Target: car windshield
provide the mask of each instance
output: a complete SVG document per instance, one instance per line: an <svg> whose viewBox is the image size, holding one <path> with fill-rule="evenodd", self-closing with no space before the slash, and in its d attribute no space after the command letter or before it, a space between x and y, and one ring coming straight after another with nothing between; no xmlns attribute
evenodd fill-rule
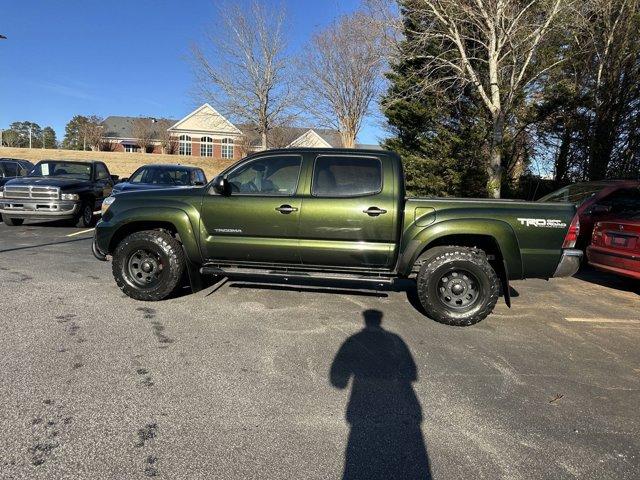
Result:
<svg viewBox="0 0 640 480"><path fill-rule="evenodd" d="M575 184L551 193L538 200L540 202L569 202L579 206L588 199L595 195L608 185L602 184Z"/></svg>
<svg viewBox="0 0 640 480"><path fill-rule="evenodd" d="M64 177L86 179L91 179L91 165L84 163L63 162L53 161L47 161L45 162L39 162L30 173L30 176L45 177Z"/></svg>
<svg viewBox="0 0 640 480"><path fill-rule="evenodd" d="M139 168L129 179L129 183L136 184L170 185L179 186L185 186L192 185L194 180L192 172L190 169L178 167L150 166Z"/></svg>

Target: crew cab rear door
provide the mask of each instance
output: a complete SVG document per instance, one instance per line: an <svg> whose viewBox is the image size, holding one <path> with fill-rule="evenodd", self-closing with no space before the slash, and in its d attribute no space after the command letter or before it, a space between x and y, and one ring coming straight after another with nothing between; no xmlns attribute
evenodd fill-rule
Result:
<svg viewBox="0 0 640 480"><path fill-rule="evenodd" d="M301 208L299 235L299 246L302 263L306 265L377 268L391 267L394 257L397 233L397 210L399 201L392 162L388 157L355 152L353 153L319 154L309 160L313 161L311 178L307 185Z"/></svg>

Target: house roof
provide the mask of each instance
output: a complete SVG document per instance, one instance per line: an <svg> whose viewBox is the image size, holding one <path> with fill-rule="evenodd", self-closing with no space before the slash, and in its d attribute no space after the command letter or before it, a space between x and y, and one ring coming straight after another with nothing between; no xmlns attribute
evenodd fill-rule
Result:
<svg viewBox="0 0 640 480"><path fill-rule="evenodd" d="M139 117L113 116L109 116L102 123L104 130L104 136L111 138L125 138L132 139L136 138L133 132L134 128L134 123ZM166 130L168 126L173 124L177 121L173 119L158 119L154 123L152 118L146 118L151 122L153 126L151 134L151 139L159 139L161 130Z"/></svg>
<svg viewBox="0 0 640 480"><path fill-rule="evenodd" d="M256 124L233 124L220 114L209 104L205 103L179 120L146 118L152 126L150 139L160 140L162 130L170 130L176 133L183 131L195 131L216 133L241 134L245 137L247 146L257 148L261 146L261 137L256 128ZM307 127L287 127L283 126L272 129L269 136L269 148L279 148L312 145L326 147L339 148L343 146L339 131L334 129ZM127 139L135 139L134 129L135 121L141 117L109 116L103 121L104 137ZM356 148L375 149L383 149L378 145L356 144Z"/></svg>
<svg viewBox="0 0 640 480"><path fill-rule="evenodd" d="M211 132L226 134L243 134L237 127L218 112L209 104L206 103L197 108L186 116L169 127L169 130L176 131L186 130L187 131Z"/></svg>

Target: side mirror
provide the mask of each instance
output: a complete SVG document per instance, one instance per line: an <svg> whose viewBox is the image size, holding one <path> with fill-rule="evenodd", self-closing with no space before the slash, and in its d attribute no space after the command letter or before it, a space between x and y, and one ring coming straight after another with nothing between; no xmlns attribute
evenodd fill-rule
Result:
<svg viewBox="0 0 640 480"><path fill-rule="evenodd" d="M127 177L122 177L124 178L119 178L117 182L118 183L123 183L128 181L130 179Z"/></svg>
<svg viewBox="0 0 640 480"><path fill-rule="evenodd" d="M193 182L193 185L196 186L204 186L205 184L205 183L201 181L197 181L197 180Z"/></svg>
<svg viewBox="0 0 640 480"><path fill-rule="evenodd" d="M213 189L217 194L226 196L231 194L230 186L228 181L224 176L219 176L214 179L213 184Z"/></svg>
<svg viewBox="0 0 640 480"><path fill-rule="evenodd" d="M111 178L114 184L119 182L119 176L117 175L111 175Z"/></svg>

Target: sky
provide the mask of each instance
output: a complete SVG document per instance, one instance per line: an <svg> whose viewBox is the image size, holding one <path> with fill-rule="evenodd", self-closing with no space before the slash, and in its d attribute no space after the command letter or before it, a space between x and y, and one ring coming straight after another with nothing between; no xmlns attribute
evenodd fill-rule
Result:
<svg viewBox="0 0 640 480"><path fill-rule="evenodd" d="M107 116L112 115L181 118L201 103L193 95L194 80L189 58L189 48L195 42L201 41L205 30L216 23L217 12L216 0L179 1L175 0L102 0L0 0L0 33L8 38L0 41L0 127L5 129L14 121L34 121L42 127L53 126L59 140L63 140L65 124L76 114ZM288 18L291 49L301 48L315 30L328 24L338 16L356 9L360 0L284 0ZM361 130L359 138L360 143L377 143L385 136L378 120L371 120ZM275 0L262 0L268 4L277 5Z"/></svg>

